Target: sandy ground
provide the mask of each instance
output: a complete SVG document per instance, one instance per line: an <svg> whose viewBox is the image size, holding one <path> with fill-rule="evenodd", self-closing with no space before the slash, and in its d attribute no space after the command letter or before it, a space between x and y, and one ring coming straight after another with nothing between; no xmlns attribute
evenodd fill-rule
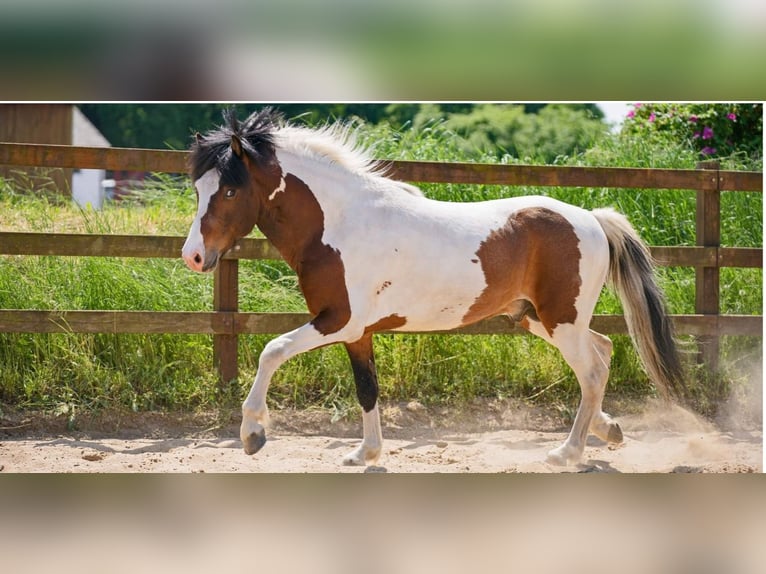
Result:
<svg viewBox="0 0 766 574"><path fill-rule="evenodd" d="M328 411L273 412L266 446L255 456L245 456L238 438L239 419L235 413L186 416L153 413L140 415L128 414L76 419L75 430L67 430L66 418L26 413L6 414L0 421L0 473L44 472L49 473L351 473L374 472L409 473L510 473L617 472L640 473L701 472L730 473L763 471L762 427L758 424L712 424L676 407L669 410L650 403L634 414L618 418L626 438L622 445L612 448L591 436L580 466L556 467L545 462L545 454L565 439L568 426L552 414L503 403L483 404L457 413L447 408L428 410L417 402L383 407L384 450L376 467L343 467L339 461L360 441L361 424L353 421L332 421Z"/></svg>

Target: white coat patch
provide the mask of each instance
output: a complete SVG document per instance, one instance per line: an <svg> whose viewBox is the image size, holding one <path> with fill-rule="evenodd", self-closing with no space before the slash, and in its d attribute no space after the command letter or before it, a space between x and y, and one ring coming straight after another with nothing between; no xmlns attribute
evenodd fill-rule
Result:
<svg viewBox="0 0 766 574"><path fill-rule="evenodd" d="M285 176L281 176L279 185L269 196L267 200L272 201L278 193L284 192L286 187L286 183L284 177Z"/></svg>
<svg viewBox="0 0 766 574"><path fill-rule="evenodd" d="M201 231L201 221L207 211L210 202L213 196L218 191L220 175L216 169L211 169L193 183L198 192L198 209L182 251L182 256L186 258L198 252L203 259L205 255L204 240Z"/></svg>

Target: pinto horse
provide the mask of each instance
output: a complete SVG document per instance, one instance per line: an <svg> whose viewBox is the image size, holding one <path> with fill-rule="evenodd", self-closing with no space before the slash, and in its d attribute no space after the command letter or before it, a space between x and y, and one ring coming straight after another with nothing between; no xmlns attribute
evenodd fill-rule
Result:
<svg viewBox="0 0 766 574"><path fill-rule="evenodd" d="M472 203L443 202L426 198L416 187L384 177L384 167L353 143L353 134L343 125L312 129L291 125L269 108L239 122L232 111L224 112L225 125L204 135L197 134L191 147L190 172L197 195L197 212L181 254L191 270L208 273L235 243L258 226L296 273L312 319L308 323L269 342L262 351L254 383L242 407L241 439L246 454L255 454L265 444L268 413L265 397L273 374L282 363L303 352L341 342L348 352L363 413L363 442L343 459L343 464L362 465L376 463L383 447L372 336L379 331L445 331L503 314L556 347L575 373L583 394L570 434L563 444L549 452L548 461L562 466L580 461L589 432L610 443L622 442L621 427L601 410L612 350L611 340L588 327L604 282L611 279L622 301L629 329L647 372L664 395L676 395L682 384L682 370L661 291L656 284L649 251L625 217L610 209L585 210L550 198L531 196Z"/></svg>

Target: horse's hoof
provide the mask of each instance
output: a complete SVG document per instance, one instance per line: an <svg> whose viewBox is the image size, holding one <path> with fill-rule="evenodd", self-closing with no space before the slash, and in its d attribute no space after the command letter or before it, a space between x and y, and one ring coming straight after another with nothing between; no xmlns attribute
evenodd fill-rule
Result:
<svg viewBox="0 0 766 574"><path fill-rule="evenodd" d="M247 436L243 441L243 446L244 450L247 455L252 455L256 453L265 445L266 441L265 430L261 429L260 431L256 431Z"/></svg>
<svg viewBox="0 0 766 574"><path fill-rule="evenodd" d="M610 424L607 438L607 442L614 443L618 444L623 442L623 434L619 424L615 423Z"/></svg>
<svg viewBox="0 0 766 574"><path fill-rule="evenodd" d="M342 458L342 464L345 466L365 466L365 462L363 458L361 458L357 455L350 454Z"/></svg>
<svg viewBox="0 0 766 574"><path fill-rule="evenodd" d="M553 465L560 466L567 466L571 464L577 464L581 458L581 452L573 448L566 445L563 445L552 450L547 453L546 462Z"/></svg>
<svg viewBox="0 0 766 574"><path fill-rule="evenodd" d="M362 445L342 458L342 464L345 466L363 466L375 464L380 456L381 448L366 448Z"/></svg>
<svg viewBox="0 0 766 574"><path fill-rule="evenodd" d="M546 457L546 463L557 466L567 466L568 462L567 459L560 454L559 453L549 452Z"/></svg>

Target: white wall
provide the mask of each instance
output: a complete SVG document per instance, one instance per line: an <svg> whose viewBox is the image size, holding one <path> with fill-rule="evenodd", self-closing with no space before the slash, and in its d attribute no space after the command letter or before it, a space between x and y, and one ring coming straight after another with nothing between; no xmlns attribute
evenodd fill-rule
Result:
<svg viewBox="0 0 766 574"><path fill-rule="evenodd" d="M103 207L104 199L104 193L102 183L106 174L105 170L91 169L80 169L74 171L72 179L72 196L74 200L80 207L85 208L89 205L95 210L99 210Z"/></svg>

